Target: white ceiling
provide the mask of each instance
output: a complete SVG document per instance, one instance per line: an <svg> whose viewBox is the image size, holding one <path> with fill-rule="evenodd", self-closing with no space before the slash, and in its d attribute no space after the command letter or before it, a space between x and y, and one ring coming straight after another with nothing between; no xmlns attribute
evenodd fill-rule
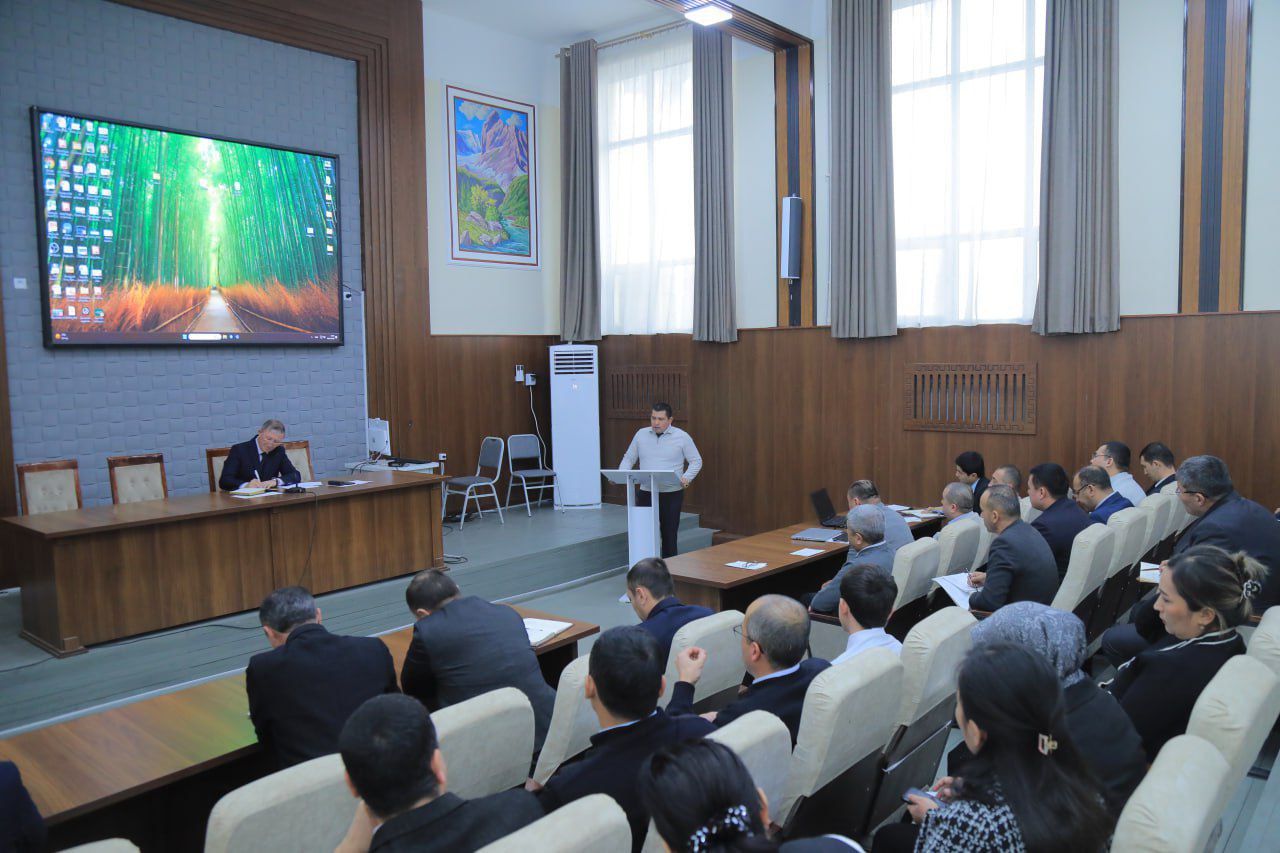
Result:
<svg viewBox="0 0 1280 853"><path fill-rule="evenodd" d="M585 37L613 37L675 20L677 14L649 0L423 0L426 25L430 26L431 13L438 13L465 20L535 41L562 46Z"/></svg>

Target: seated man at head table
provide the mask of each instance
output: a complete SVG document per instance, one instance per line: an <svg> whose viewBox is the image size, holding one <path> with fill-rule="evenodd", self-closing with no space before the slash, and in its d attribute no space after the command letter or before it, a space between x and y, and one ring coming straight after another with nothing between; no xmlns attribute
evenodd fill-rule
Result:
<svg viewBox="0 0 1280 853"><path fill-rule="evenodd" d="M674 585L664 559L652 557L640 560L629 569L626 578L627 592L633 609L642 622L637 626L651 633L659 643L659 653L662 660L667 659L673 638L680 628L693 621L713 615L713 611L705 607L682 604L674 595Z"/></svg>
<svg viewBox="0 0 1280 853"><path fill-rule="evenodd" d="M219 482L220 488L225 491L232 491L244 487L256 488L292 485L301 481L301 475L289 459L283 444L285 440L285 426L280 420L268 419L254 438L232 446L223 466Z"/></svg>
<svg viewBox="0 0 1280 853"><path fill-rule="evenodd" d="M339 744L348 786L357 800L355 817L335 853L470 853L539 819L544 813L534 797L522 789L509 790L469 800L447 791L447 767L439 746L436 730L426 708L409 697L392 695L370 699L353 713L341 732Z"/></svg>
<svg viewBox="0 0 1280 853"><path fill-rule="evenodd" d="M838 605L841 579L857 564L873 564L882 566L892 574L895 555L884 542L885 529L883 515L877 506L861 505L848 512L847 523L849 547L846 561L832 580L826 582L808 603L811 609L818 613L835 614Z"/></svg>
<svg viewBox="0 0 1280 853"><path fill-rule="evenodd" d="M849 510L861 505L874 506L880 510L884 519L884 537L886 546L891 553L895 553L901 547L914 541L914 537L906 520L901 514L885 505L874 482L868 479L855 481L849 488L847 495Z"/></svg>
<svg viewBox="0 0 1280 853"><path fill-rule="evenodd" d="M322 613L313 596L306 589L296 586L274 591L265 598L259 609L259 619L272 650L251 657L245 674L250 716L260 741L279 770L336 751L339 734L348 718L367 698L398 691L393 660L387 647L379 638L333 635L320 625Z"/></svg>
<svg viewBox="0 0 1280 853"><path fill-rule="evenodd" d="M743 661L751 681L735 700L718 712L703 714L719 728L752 711L763 710L775 714L788 726L794 747L797 736L806 692L814 677L831 665L828 661L814 658L804 659L808 646L810 620L804 606L794 599L779 595L765 595L757 599L747 608L741 628L735 631L740 635ZM694 689L707 659L707 652L698 646L680 651L676 663L680 680L674 687L666 712L673 715L693 714Z"/></svg>
<svg viewBox="0 0 1280 853"><path fill-rule="evenodd" d="M659 658L657 640L637 626L614 627L600 634L591 648L584 693L601 727L591 738L591 746L578 761L561 766L543 787L529 779L525 788L536 791L540 802L547 812L592 794L603 793L613 797L626 814L632 831L632 850L638 852L644 843L650 818L640 800L635 781L642 763L657 749L675 743L702 738L716 727L698 716L677 716L657 706L665 687L665 658Z"/></svg>
<svg viewBox="0 0 1280 853"><path fill-rule="evenodd" d="M515 687L525 694L533 708L535 723L535 752L541 751L555 702L555 692L544 677L521 616L510 606L492 603L477 596L463 596L455 582L444 571L430 569L417 573L406 589L406 603L417 621L400 675L403 692L420 700L431 712L503 687Z"/></svg>
<svg viewBox="0 0 1280 853"><path fill-rule="evenodd" d="M835 665L851 660L863 651L872 648L885 648L897 655L901 654L902 644L883 629L891 615L898 592L898 587L891 573L876 565L859 566L845 575L840 584L841 597L838 612L841 626L848 635L846 650L830 662Z"/></svg>
<svg viewBox="0 0 1280 853"><path fill-rule="evenodd" d="M982 519L988 531L994 534L984 571L969 572L970 584L978 589L969 600L970 610L995 611L1006 604L1018 601L1034 601L1044 604L1051 604L1059 585L1056 562L1048 544L1036 530L1020 519L1020 500L1012 489L1004 485L991 485L984 491L981 501Z"/></svg>

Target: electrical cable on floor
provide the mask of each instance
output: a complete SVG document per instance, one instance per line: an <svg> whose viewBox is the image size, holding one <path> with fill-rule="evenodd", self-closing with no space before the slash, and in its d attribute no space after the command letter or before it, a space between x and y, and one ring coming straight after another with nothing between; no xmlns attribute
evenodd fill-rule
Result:
<svg viewBox="0 0 1280 853"><path fill-rule="evenodd" d="M307 494L313 498L312 504L311 523L307 554L303 572L296 586L304 586L303 582L309 575L316 531L318 511L319 496L318 492L311 491Z"/></svg>

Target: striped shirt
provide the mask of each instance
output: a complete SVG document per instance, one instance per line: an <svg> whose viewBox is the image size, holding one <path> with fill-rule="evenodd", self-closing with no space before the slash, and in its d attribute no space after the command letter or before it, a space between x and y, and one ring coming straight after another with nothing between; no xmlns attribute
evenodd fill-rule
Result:
<svg viewBox="0 0 1280 853"><path fill-rule="evenodd" d="M619 466L620 469L631 469L639 463L640 470L670 471L692 482L702 468L702 459L691 437L684 431L672 425L658 435L651 427L640 429L633 438ZM660 488L659 491L680 491L679 487Z"/></svg>

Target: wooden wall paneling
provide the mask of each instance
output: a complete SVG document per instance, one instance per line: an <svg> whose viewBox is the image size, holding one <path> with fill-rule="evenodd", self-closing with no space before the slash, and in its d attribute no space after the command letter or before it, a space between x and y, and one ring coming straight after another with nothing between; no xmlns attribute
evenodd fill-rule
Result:
<svg viewBox="0 0 1280 853"><path fill-rule="evenodd" d="M1204 55L1205 8L1203 0L1187 0L1184 30L1184 92L1183 117L1181 248L1180 267L1180 313L1195 313L1199 312L1200 237L1203 141Z"/></svg>
<svg viewBox="0 0 1280 853"><path fill-rule="evenodd" d="M782 240L782 230L784 225L782 201L791 191L788 169L787 125L788 121L787 69L785 51L778 51L774 53L775 155L775 183L776 201L775 220L777 224L776 245L781 252ZM777 282L777 309L776 322L779 327L789 325L789 279L779 278Z"/></svg>
<svg viewBox="0 0 1280 853"><path fill-rule="evenodd" d="M1241 311L1243 268L1248 99L1249 56L1250 50L1250 0L1226 0L1226 40L1223 102L1223 153L1221 169L1221 226L1219 311Z"/></svg>
<svg viewBox="0 0 1280 853"><path fill-rule="evenodd" d="M800 195L803 200L801 268L801 326L816 325L816 277L815 228L817 204L815 184L815 154L813 100L813 81L814 69L812 44L804 44L796 48L798 64L797 96L798 130L798 150Z"/></svg>

